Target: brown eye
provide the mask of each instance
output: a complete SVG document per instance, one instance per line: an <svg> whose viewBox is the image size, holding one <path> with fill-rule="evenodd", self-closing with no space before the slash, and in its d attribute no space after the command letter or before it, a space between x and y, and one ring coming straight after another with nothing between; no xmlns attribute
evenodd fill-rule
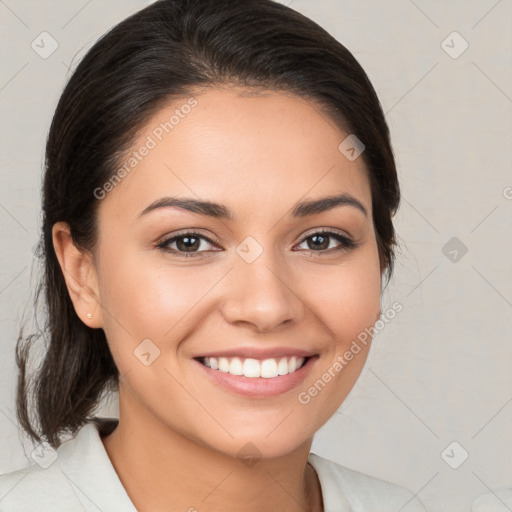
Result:
<svg viewBox="0 0 512 512"><path fill-rule="evenodd" d="M323 234L316 234L307 238L308 244L308 248L312 250L318 249L319 250L325 250L329 248L330 242L330 237Z"/></svg>
<svg viewBox="0 0 512 512"><path fill-rule="evenodd" d="M307 243L307 250L314 252L332 252L340 250L348 250L353 248L357 245L349 238L338 233L327 231L321 231L308 236L304 238L301 244ZM332 247L331 243L333 239L339 244Z"/></svg>
<svg viewBox="0 0 512 512"><path fill-rule="evenodd" d="M167 252L174 256L183 256L187 257L200 255L204 252L211 252L208 248L209 245L216 245L208 238L195 232L187 232L168 238L157 244L158 248ZM170 247L175 244L175 247ZM204 250L199 250L201 248Z"/></svg>
<svg viewBox="0 0 512 512"><path fill-rule="evenodd" d="M200 238L192 236L181 236L176 239L176 245L178 250L186 252L191 251L196 252L200 245Z"/></svg>

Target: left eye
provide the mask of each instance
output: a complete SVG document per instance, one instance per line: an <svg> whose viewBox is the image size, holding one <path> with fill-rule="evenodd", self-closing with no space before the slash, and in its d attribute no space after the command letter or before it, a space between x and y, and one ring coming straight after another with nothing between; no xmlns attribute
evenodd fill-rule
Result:
<svg viewBox="0 0 512 512"><path fill-rule="evenodd" d="M353 248L356 244L348 237L335 232L325 231L321 231L312 234L304 238L300 245L301 245L309 241L307 250L314 252L324 252L330 249L337 250L347 250ZM333 238L339 244L332 247L330 242Z"/></svg>

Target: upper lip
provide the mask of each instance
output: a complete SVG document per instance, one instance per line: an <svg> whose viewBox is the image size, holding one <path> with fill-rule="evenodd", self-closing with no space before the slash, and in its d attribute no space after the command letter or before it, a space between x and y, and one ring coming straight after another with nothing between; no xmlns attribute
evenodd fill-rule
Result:
<svg viewBox="0 0 512 512"><path fill-rule="evenodd" d="M256 359L260 360L290 356L302 357L306 358L316 355L315 353L305 350L289 347L262 348L260 347L241 347L239 348L233 348L225 350L213 351L196 356L199 358L210 357L223 357L228 358L235 357Z"/></svg>

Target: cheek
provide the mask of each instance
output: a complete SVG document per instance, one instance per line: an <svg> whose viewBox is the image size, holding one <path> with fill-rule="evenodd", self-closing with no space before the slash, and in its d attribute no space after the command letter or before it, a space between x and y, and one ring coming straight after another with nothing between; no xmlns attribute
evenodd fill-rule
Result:
<svg viewBox="0 0 512 512"><path fill-rule="evenodd" d="M132 351L143 339L150 338L159 346L165 341L167 348L170 341L175 340L176 345L185 335L200 310L205 315L204 308L216 307L205 300L206 296L225 272L224 268L209 266L180 266L162 259L148 258L148 254L125 251L122 258L112 256L120 253L112 250L102 254L100 274L100 287L101 301L104 311L104 329L109 340L121 343L125 351L130 344ZM293 280L296 284L295 292L315 314L320 323L334 338L335 345L330 348L338 353L369 326L373 325L379 315L381 282L376 246L369 244L356 251L338 264L310 263L297 269Z"/></svg>
<svg viewBox="0 0 512 512"><path fill-rule="evenodd" d="M370 328L374 325L380 313L381 278L378 257L372 247L348 260L332 271L319 270L309 276L308 306L315 311L318 324L328 331L331 342L315 372L299 391L298 402L312 421L312 428L317 429L326 422L339 407L353 387L364 366L371 343Z"/></svg>
<svg viewBox="0 0 512 512"><path fill-rule="evenodd" d="M334 337L338 351L353 340L368 327L373 325L379 316L380 312L381 278L378 259L374 250L369 248L338 266L332 266L328 272L323 267L309 273L303 285L307 290L308 304L315 312L320 320L331 332Z"/></svg>
<svg viewBox="0 0 512 512"><path fill-rule="evenodd" d="M164 353L175 354L179 344L198 324L198 315L206 316L205 308L209 303L207 299L208 293L226 270L205 266L187 267L177 265L162 258L148 258L147 253L131 256L127 255L115 259L103 256L100 283L100 296L104 312L103 319L103 326L117 364L121 371L133 364L133 352L143 340L150 339Z"/></svg>

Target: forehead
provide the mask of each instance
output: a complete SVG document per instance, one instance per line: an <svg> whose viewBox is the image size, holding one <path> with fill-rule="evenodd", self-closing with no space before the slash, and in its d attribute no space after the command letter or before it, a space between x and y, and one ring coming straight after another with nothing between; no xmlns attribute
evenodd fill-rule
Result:
<svg viewBox="0 0 512 512"><path fill-rule="evenodd" d="M371 194L365 166L362 157L350 162L338 148L347 135L313 102L289 93L269 91L255 93L251 90L225 87L203 90L165 106L151 118L132 147L119 164L126 171L99 208L121 208L125 216L136 216L150 203L165 195L194 197L226 204L240 218L252 216L256 207L272 216L299 201L321 196L347 193L356 196L371 214Z"/></svg>

